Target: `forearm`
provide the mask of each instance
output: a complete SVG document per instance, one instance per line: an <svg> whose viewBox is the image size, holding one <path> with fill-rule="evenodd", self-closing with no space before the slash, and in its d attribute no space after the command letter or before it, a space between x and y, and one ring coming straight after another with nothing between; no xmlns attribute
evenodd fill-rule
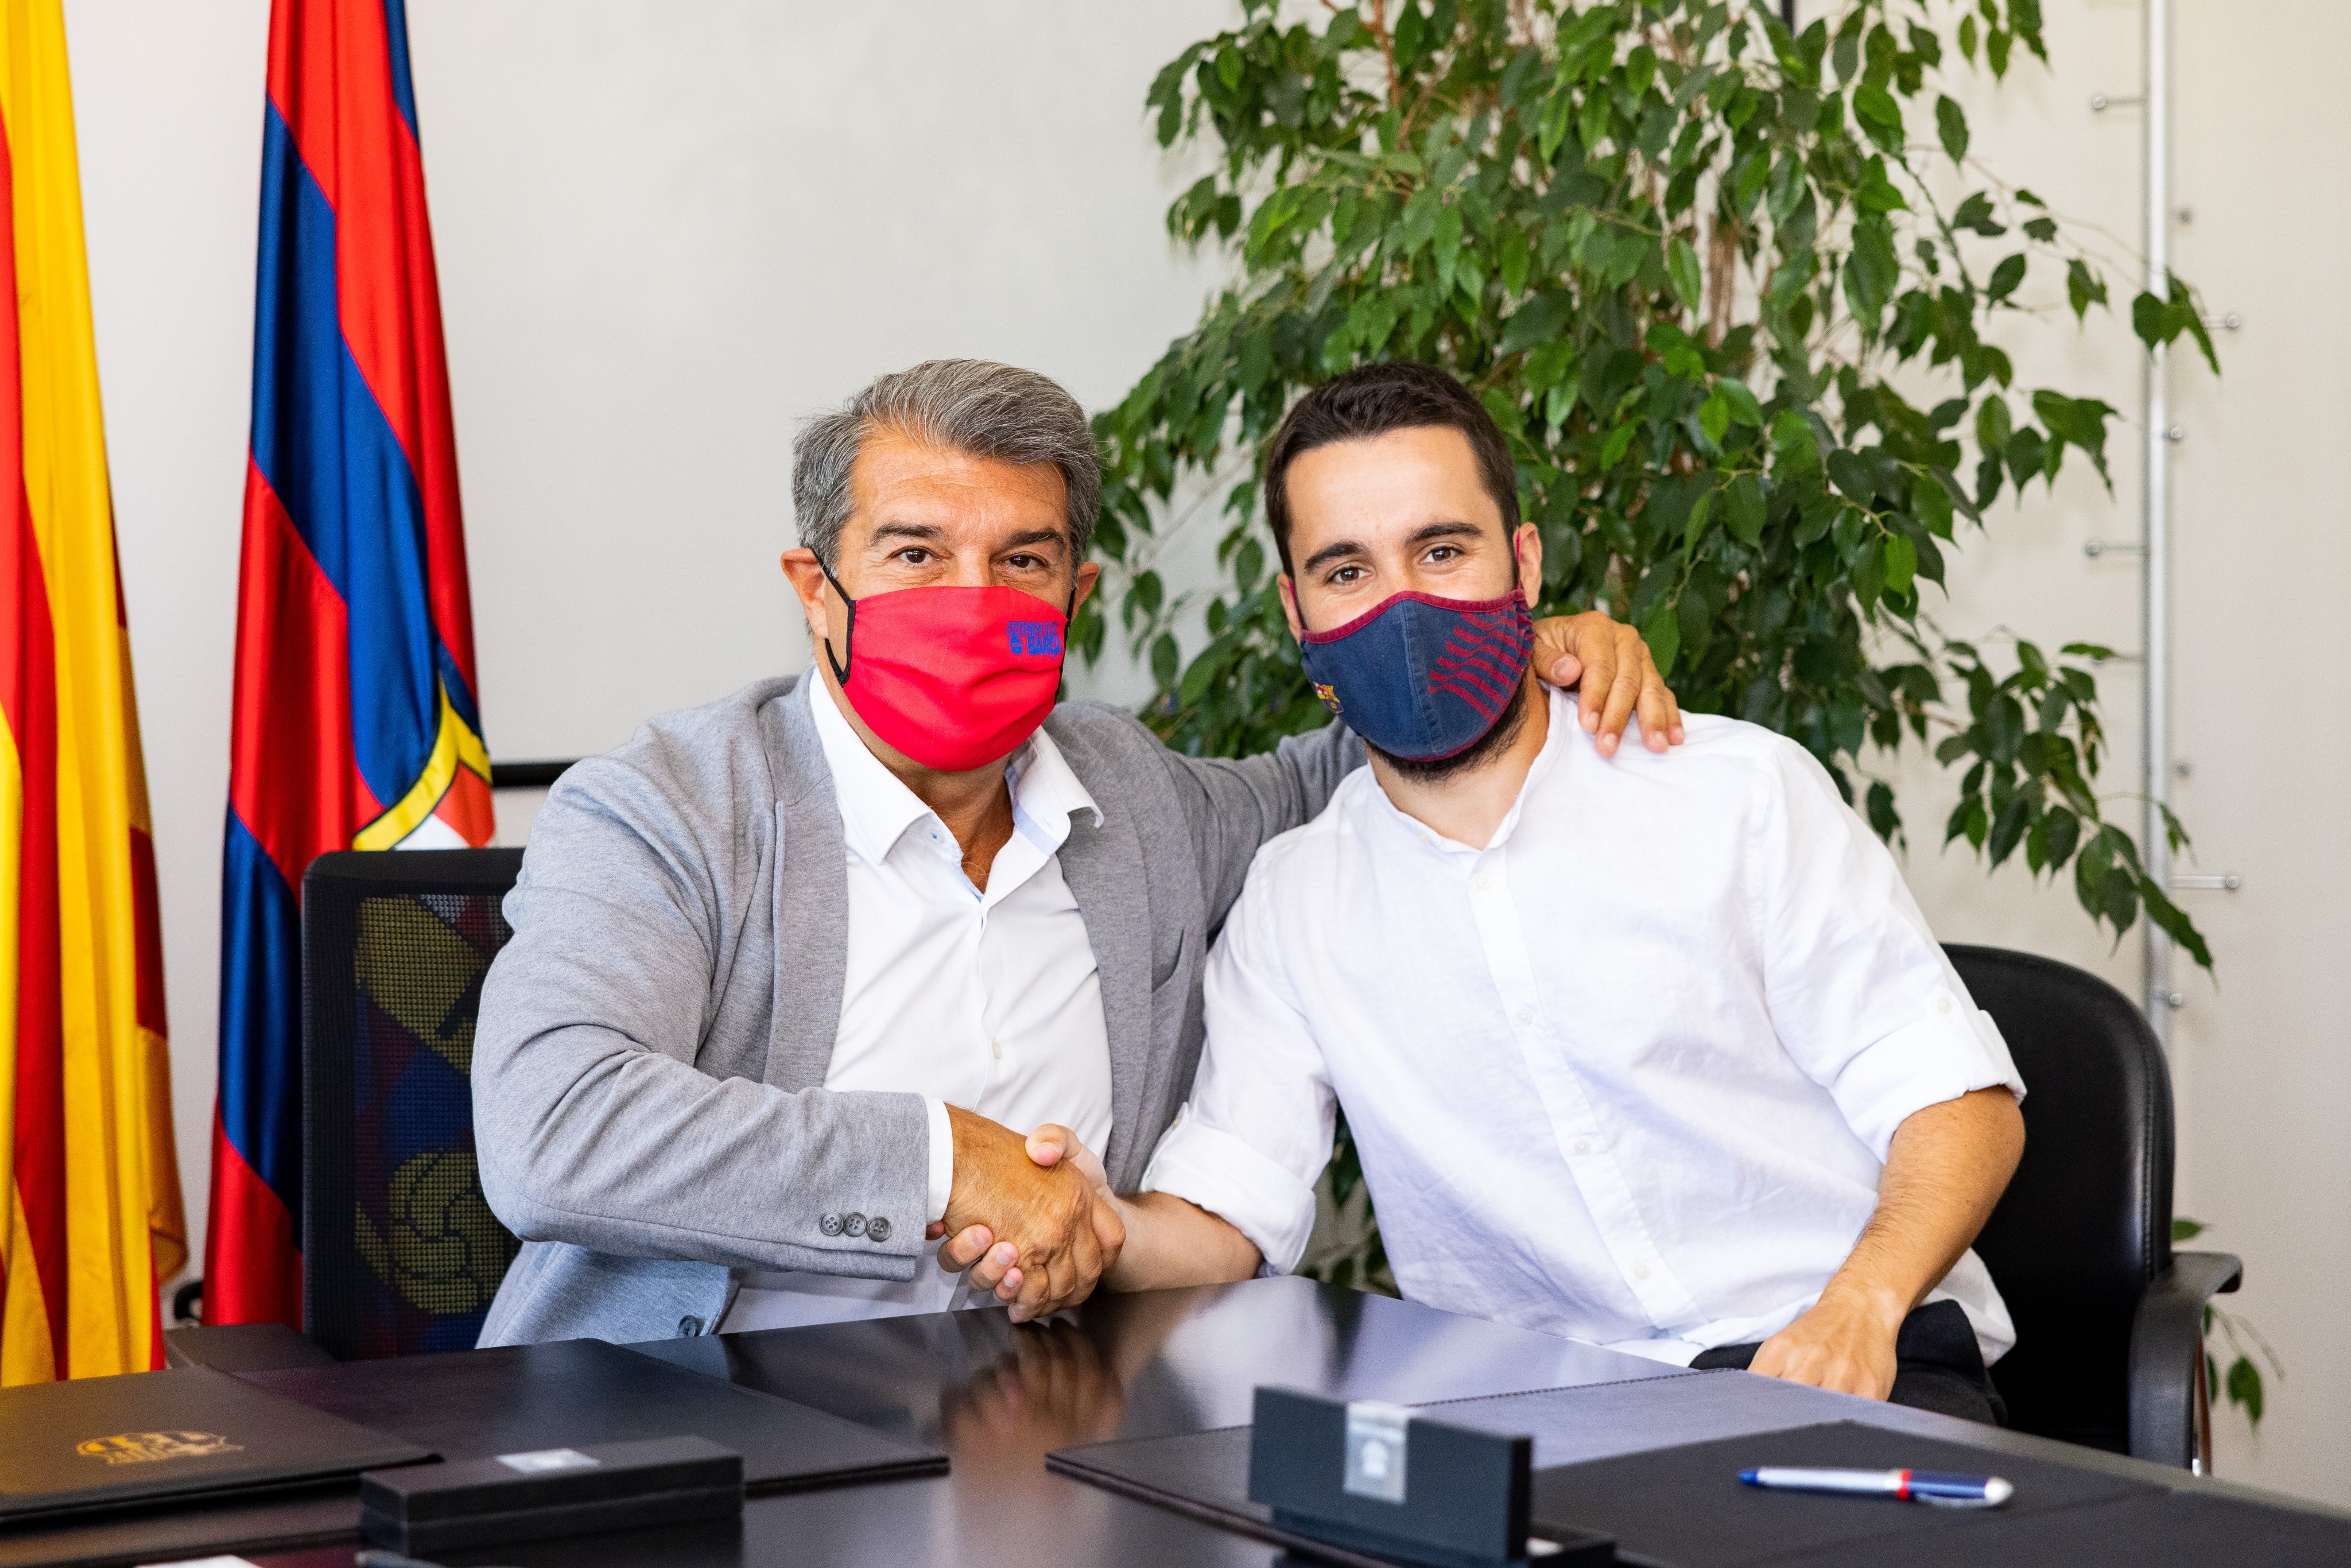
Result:
<svg viewBox="0 0 2351 1568"><path fill-rule="evenodd" d="M493 1209L516 1234L627 1255L689 1260L758 1269L799 1269L877 1278L908 1278L922 1249L928 1186L928 1116L919 1096L811 1091L790 1092L742 1079L715 1079L672 1057L630 1046L613 1031L578 1025L529 1032L507 1008L486 1007L474 1062L475 1145L485 1193ZM823 1216L856 1212L890 1220L885 1238L824 1233Z"/></svg>
<svg viewBox="0 0 2351 1568"><path fill-rule="evenodd" d="M2015 1099L2006 1087L1991 1087L1924 1108L1902 1121L1891 1141L1876 1210L1855 1247L1823 1293L1865 1308L1885 1322L1897 1323L1941 1281L1980 1231L2013 1174L2023 1147L2023 1124Z"/></svg>
<svg viewBox="0 0 2351 1568"><path fill-rule="evenodd" d="M1254 1276L1262 1261L1258 1248L1227 1221L1170 1193L1153 1192L1114 1201L1125 1227L1125 1240L1115 1265L1104 1274L1104 1282L1116 1291L1137 1291L1243 1280Z"/></svg>

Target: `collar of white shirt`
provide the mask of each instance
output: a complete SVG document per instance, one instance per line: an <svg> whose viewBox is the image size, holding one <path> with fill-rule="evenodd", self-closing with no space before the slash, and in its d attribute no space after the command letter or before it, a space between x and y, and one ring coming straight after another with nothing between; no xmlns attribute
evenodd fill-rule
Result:
<svg viewBox="0 0 2351 1568"><path fill-rule="evenodd" d="M1506 845L1517 829L1527 802L1557 765L1564 734L1578 727L1574 696L1544 685L1531 700L1546 703L1547 728L1545 738L1509 810L1485 846L1466 845L1441 833L1396 806L1374 778L1361 795L1373 814L1425 846L1450 854L1481 854Z"/></svg>
<svg viewBox="0 0 2351 1568"><path fill-rule="evenodd" d="M953 842L936 815L871 751L841 711L841 699L816 672L807 677L819 682L820 700L812 705L815 723L832 779L848 847L870 863L880 866L909 830L925 823L935 841L950 848ZM1007 783L1012 798L1016 831L1031 841L1044 856L1054 854L1067 839L1071 816L1085 811L1099 828L1102 813L1052 739L1041 727L1007 762Z"/></svg>

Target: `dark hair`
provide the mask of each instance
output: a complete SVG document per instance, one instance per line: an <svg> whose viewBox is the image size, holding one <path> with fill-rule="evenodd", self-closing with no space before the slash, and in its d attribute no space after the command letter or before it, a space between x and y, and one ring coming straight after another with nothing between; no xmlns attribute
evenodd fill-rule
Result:
<svg viewBox="0 0 2351 1568"><path fill-rule="evenodd" d="M1286 489L1287 470L1299 455L1336 442L1373 437L1401 429L1437 427L1456 429L1465 436L1479 464L1482 484L1501 512L1506 538L1515 533L1520 520L1515 468L1505 436L1478 399L1450 373L1435 366L1407 361L1394 361L1358 367L1314 388L1292 406L1267 446L1263 491L1266 512L1285 573L1294 573L1290 549L1291 517Z"/></svg>

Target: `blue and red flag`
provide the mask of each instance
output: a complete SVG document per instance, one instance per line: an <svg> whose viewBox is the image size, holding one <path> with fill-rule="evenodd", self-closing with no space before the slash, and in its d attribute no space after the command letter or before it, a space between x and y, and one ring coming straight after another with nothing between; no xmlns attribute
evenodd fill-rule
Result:
<svg viewBox="0 0 2351 1568"><path fill-rule="evenodd" d="M301 1184L299 891L309 861L329 850L483 845L492 833L488 758L480 737L466 569L435 272L411 79L403 0L274 0L264 139L250 461L246 490L230 795L224 866L220 1069L204 1289L207 1322L300 1322Z"/></svg>

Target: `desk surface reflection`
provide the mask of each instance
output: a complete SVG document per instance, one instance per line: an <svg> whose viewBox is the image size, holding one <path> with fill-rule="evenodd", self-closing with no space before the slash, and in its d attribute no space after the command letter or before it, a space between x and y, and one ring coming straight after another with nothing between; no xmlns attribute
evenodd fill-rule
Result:
<svg viewBox="0 0 2351 1568"><path fill-rule="evenodd" d="M1245 1424L1255 1386L1269 1382L1349 1397L1415 1403L1679 1375L1656 1364L1525 1331L1289 1278L1130 1296L1103 1295L1050 1322L1016 1327L997 1309L665 1342L632 1348L949 1450L949 1476L753 1499L737 1528L636 1532L453 1555L452 1567L494 1563L595 1568L659 1563L701 1568L795 1564L971 1564L977 1568L1151 1568L1176 1563L1266 1568L1281 1560L1277 1549L1047 1472L1045 1454L1074 1444ZM2157 1468L1928 1415L1855 1402L1855 1413L1884 1425L2169 1479ZM261 1558L271 1568L349 1568L349 1547Z"/></svg>

